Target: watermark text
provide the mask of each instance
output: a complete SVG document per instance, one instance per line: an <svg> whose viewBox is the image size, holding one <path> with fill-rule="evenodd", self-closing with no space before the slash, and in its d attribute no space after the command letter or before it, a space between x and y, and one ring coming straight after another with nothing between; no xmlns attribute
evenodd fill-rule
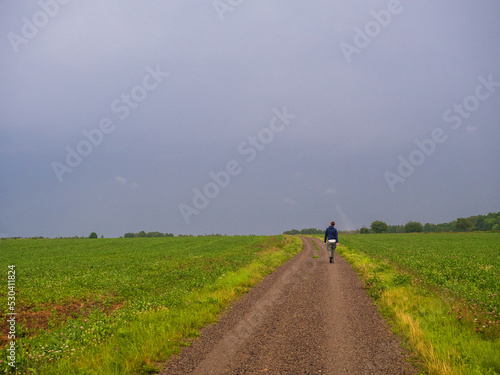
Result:
<svg viewBox="0 0 500 375"><path fill-rule="evenodd" d="M423 140L416 139L414 142L418 148L411 151L406 159L402 154L397 157L399 164L395 172L386 170L383 175L388 185L391 192L395 192L397 183L403 183L411 176L415 173L416 169L424 163L426 159L436 151L437 145L446 142L449 138L444 127L437 127L432 130L430 137ZM477 77L478 84L475 89L473 94L464 98L461 103L455 103L443 113L443 121L447 124L451 124L451 129L455 131L459 129L463 124L464 120L470 118L471 114L479 109L482 101L489 99L494 92L500 87L500 82L494 81L492 73L486 79L482 76Z"/></svg>
<svg viewBox="0 0 500 375"><path fill-rule="evenodd" d="M60 11L61 5L66 5L72 1L70 0L41 0L37 2L40 10L36 11L31 18L24 17L21 19L22 23L20 34L11 31L7 36L12 47L16 54L19 53L21 45L26 45L38 35L41 29L45 28L49 24L50 20L56 17Z"/></svg>
<svg viewBox="0 0 500 375"><path fill-rule="evenodd" d="M192 189L194 194L190 205L183 203L179 204L178 208L186 224L190 224L192 215L197 215L209 205L211 200L216 199L220 192L230 184L231 179L238 175L244 170L241 161L234 159L226 163L225 169L215 172L209 172L210 181L205 184L201 189L197 188ZM239 144L237 148L238 154L243 157L247 164L255 160L259 152L263 151L274 139L276 135L286 129L286 128L296 116L287 112L287 108L285 106L282 111L275 108L273 110L274 115L270 120L268 125L259 130L255 136L250 136L244 141Z"/></svg>
<svg viewBox="0 0 500 375"><path fill-rule="evenodd" d="M359 54L371 43L373 39L380 35L383 29L387 28L391 23L393 19L393 16L398 15L405 9L401 4L400 0L388 0L387 9L383 9L378 11L372 10L370 13L372 20L368 21L363 28L357 27L354 28L354 32L353 43L341 42L339 46L348 64L352 62L352 56L355 54Z"/></svg>
<svg viewBox="0 0 500 375"><path fill-rule="evenodd" d="M231 13L240 5L243 3L243 0L214 0L212 4L220 20L220 21L224 21L226 17L226 13L230 12Z"/></svg>
<svg viewBox="0 0 500 375"><path fill-rule="evenodd" d="M53 161L51 165L54 172L59 182L63 182L63 177L65 173L70 173L82 163L85 157L89 156L93 152L94 148L100 146L104 139L105 135L110 134L116 129L114 121L109 117L104 117L99 122L96 128L88 130L84 129L82 133L85 138L78 142L75 147L69 146L65 146L66 154L64 162ZM155 67L147 66L146 69L147 74L143 78L140 84L134 87L128 93L122 93L120 97L112 101L110 105L110 111L117 116L119 120L123 121L130 115L132 111L138 108L140 104L148 98L148 93L156 89L170 74L162 71L159 65Z"/></svg>
<svg viewBox="0 0 500 375"><path fill-rule="evenodd" d="M7 312L6 316L8 325L7 339L9 340L6 348L7 354L8 365L14 368L16 363L16 311L16 274L15 265L9 265L7 273L8 273L7 278L8 282L7 289Z"/></svg>

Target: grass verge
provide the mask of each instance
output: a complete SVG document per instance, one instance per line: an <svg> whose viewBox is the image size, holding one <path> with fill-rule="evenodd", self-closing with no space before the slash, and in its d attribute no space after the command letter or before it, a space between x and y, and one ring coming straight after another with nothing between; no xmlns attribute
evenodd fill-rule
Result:
<svg viewBox="0 0 500 375"><path fill-rule="evenodd" d="M381 313L389 320L394 330L408 340L428 374L457 375L487 375L500 374L500 338L484 335L476 330L474 314L464 302L439 293L426 286L419 280L404 272L400 272L388 262L370 257L361 251L342 246L336 249L340 255L345 258L364 280L368 294L373 298Z"/></svg>

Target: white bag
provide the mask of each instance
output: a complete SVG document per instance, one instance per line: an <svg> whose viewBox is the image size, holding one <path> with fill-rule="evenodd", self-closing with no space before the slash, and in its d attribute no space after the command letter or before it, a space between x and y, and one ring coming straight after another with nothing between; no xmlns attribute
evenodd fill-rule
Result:
<svg viewBox="0 0 500 375"><path fill-rule="evenodd" d="M336 240L334 239L332 239L327 241L330 243L336 243Z"/></svg>

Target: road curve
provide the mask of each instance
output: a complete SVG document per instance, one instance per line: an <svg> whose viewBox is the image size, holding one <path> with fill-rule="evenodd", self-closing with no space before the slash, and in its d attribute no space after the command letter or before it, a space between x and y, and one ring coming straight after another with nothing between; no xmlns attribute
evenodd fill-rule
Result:
<svg viewBox="0 0 500 375"><path fill-rule="evenodd" d="M325 245L317 239L302 238L304 245L303 251L267 277L223 314L219 322L208 327L201 332L201 337L168 361L160 374L165 375L280 374L357 374L410 375L420 373L407 361L409 357L385 321L381 318L371 300L366 294L358 277L348 263L336 253L334 265L329 263ZM317 244L319 250L315 249L313 242Z"/></svg>

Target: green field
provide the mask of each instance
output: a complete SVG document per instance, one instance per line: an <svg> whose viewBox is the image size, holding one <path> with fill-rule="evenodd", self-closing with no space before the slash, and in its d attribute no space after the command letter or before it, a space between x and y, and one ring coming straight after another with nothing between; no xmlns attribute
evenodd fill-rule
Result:
<svg viewBox="0 0 500 375"><path fill-rule="evenodd" d="M416 277L420 277L422 281L451 293L467 301L471 307L478 306L481 310L494 316L493 312L498 312L500 307L500 233L477 233L437 234L401 234L350 236L342 236L343 243L348 247L361 249L366 254L379 259L386 259L390 261L401 269L406 270Z"/></svg>
<svg viewBox="0 0 500 375"><path fill-rule="evenodd" d="M395 330L401 330L409 339L414 350L418 352L430 374L500 374L500 233L472 232L471 233L387 234L344 235L339 238L341 245L338 250L364 278L367 291L377 302L379 307L394 323Z"/></svg>
<svg viewBox="0 0 500 375"><path fill-rule="evenodd" d="M277 267L300 251L303 245L296 236L254 236L226 237L207 237L38 240L0 240L1 279L3 286L0 301L2 316L2 352L7 353L8 276L9 266L15 266L16 370L18 374L155 374L159 363L197 336L200 328L214 321L227 306ZM467 233L341 235L338 250L364 278L367 291L400 334L404 336L429 374L500 374L500 233ZM0 372L13 373L2 353Z"/></svg>
<svg viewBox="0 0 500 375"><path fill-rule="evenodd" d="M154 373L154 362L163 360L182 345L189 345L189 339L196 336L199 328L215 320L222 310L267 274L299 252L302 247L300 239L291 237L244 236L228 237L202 237L107 239L23 240L5 240L0 242L0 260L3 289L0 299L3 323L7 321L7 285L9 266L15 266L16 338L16 373L93 374L115 374ZM7 373L10 369L5 358L1 358L0 371ZM2 325L2 347L7 344L7 325Z"/></svg>

